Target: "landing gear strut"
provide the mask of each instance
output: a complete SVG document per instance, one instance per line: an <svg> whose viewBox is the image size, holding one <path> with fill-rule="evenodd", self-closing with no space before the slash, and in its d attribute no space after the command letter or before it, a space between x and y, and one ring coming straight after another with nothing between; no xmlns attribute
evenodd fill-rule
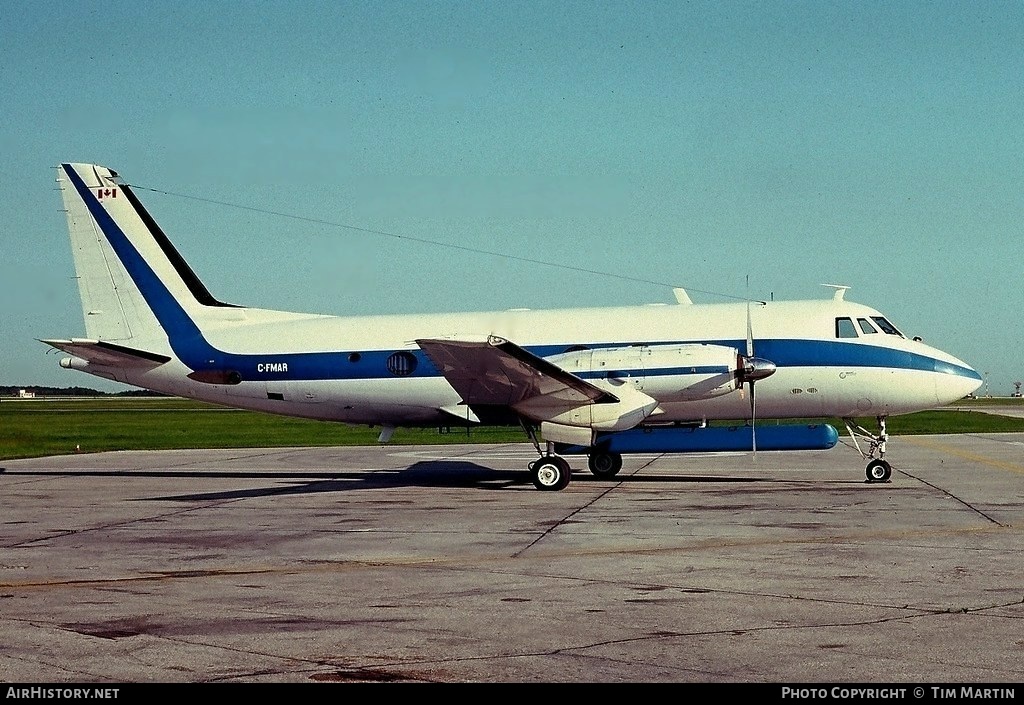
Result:
<svg viewBox="0 0 1024 705"><path fill-rule="evenodd" d="M873 434L859 425L851 418L844 418L843 420L856 448L864 458L869 460L866 469L866 481L870 483L886 482L890 480L892 470L891 466L884 458L888 436L886 429L886 416L878 416L879 434ZM869 444L868 452L863 450L858 441L858 437L866 440Z"/></svg>
<svg viewBox="0 0 1024 705"><path fill-rule="evenodd" d="M537 460L530 463L529 469L533 483L537 489L544 491L559 491L567 487L571 479L571 470L567 461L554 453L554 444L550 441L546 442L545 451L541 451L539 441L534 428L524 423L523 426L538 453L541 457Z"/></svg>

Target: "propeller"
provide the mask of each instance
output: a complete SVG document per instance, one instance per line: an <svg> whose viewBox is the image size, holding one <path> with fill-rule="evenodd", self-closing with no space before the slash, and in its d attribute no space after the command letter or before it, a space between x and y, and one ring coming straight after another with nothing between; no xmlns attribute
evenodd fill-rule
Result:
<svg viewBox="0 0 1024 705"><path fill-rule="evenodd" d="M738 355L737 366L737 377L741 386L749 383L750 409L750 417L752 440L752 450L756 458L756 409L755 382L770 376L776 371L776 366L772 361L755 356L753 340L750 303L749 295L747 301L746 322L747 326L745 355Z"/></svg>

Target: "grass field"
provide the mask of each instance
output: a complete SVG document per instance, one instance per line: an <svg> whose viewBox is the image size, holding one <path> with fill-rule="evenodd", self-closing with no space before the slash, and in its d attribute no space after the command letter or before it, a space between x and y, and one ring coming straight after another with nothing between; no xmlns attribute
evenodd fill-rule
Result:
<svg viewBox="0 0 1024 705"><path fill-rule="evenodd" d="M81 399L3 399L0 403L0 460L82 452L153 449L375 445L379 429L283 417L229 409L184 399L114 397ZM990 405L1011 405L1024 409L1024 399L982 399L961 401L952 408L889 418L888 429L891 435L997 432L1024 432L1024 418L1011 418L978 411ZM391 444L414 444L526 442L525 434L517 427L469 429L398 429ZM876 428L873 418L860 421L869 430ZM846 432L840 420L830 421L841 433ZM798 419L784 423L801 423Z"/></svg>

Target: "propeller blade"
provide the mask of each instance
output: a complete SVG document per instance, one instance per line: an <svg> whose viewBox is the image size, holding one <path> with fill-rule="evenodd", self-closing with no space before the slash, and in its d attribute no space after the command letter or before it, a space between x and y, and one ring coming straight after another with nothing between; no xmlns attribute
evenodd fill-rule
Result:
<svg viewBox="0 0 1024 705"><path fill-rule="evenodd" d="M754 381L750 380L750 395L751 417L751 426L752 446L753 458L756 459L757 446L756 443L756 407L754 387Z"/></svg>
<svg viewBox="0 0 1024 705"><path fill-rule="evenodd" d="M750 418L752 449L752 459L756 460L756 411L755 380L769 376L775 372L775 365L769 361L754 357L754 348L752 328L751 302L749 292L749 274L746 278L747 293L746 300L746 355L743 360L743 380L749 383L750 399Z"/></svg>
<svg viewBox="0 0 1024 705"><path fill-rule="evenodd" d="M746 336L746 355L749 359L754 356L753 347L752 327L750 301L748 297L747 303L746 320L747 329Z"/></svg>

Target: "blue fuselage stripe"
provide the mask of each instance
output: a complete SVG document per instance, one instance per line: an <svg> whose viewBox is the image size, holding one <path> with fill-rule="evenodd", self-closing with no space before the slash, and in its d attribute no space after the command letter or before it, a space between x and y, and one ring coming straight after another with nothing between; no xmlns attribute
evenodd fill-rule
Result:
<svg viewBox="0 0 1024 705"><path fill-rule="evenodd" d="M731 372L730 367L720 365L718 366L696 366L653 368L621 368L610 371L594 371L574 372L576 376L585 379L595 379L641 377L673 376L727 374Z"/></svg>
<svg viewBox="0 0 1024 705"><path fill-rule="evenodd" d="M849 343L834 343L830 341L787 339L764 339L754 341L759 356L771 360L779 368L818 367L881 368L936 372L980 380L978 373L972 369L947 363L928 356L888 348ZM239 354L216 352L222 366L200 365L205 369L230 369L238 371L245 380L289 379L294 380L370 380L395 377L387 368L387 360L396 350L267 354ZM615 370L611 373L589 371L576 374L583 379L600 379L612 376L656 376L678 374L716 374L730 372L726 366ZM419 362L408 376L418 378L442 376L422 350L408 350ZM525 346L533 354L546 357L564 352L566 346ZM737 341L696 340L692 341L674 341L670 344L707 344L737 346ZM287 365L287 371L268 372L257 368L269 362ZM630 342L617 344L592 347L628 347ZM349 360L351 352L359 352L358 361ZM282 365L270 369L283 370Z"/></svg>

